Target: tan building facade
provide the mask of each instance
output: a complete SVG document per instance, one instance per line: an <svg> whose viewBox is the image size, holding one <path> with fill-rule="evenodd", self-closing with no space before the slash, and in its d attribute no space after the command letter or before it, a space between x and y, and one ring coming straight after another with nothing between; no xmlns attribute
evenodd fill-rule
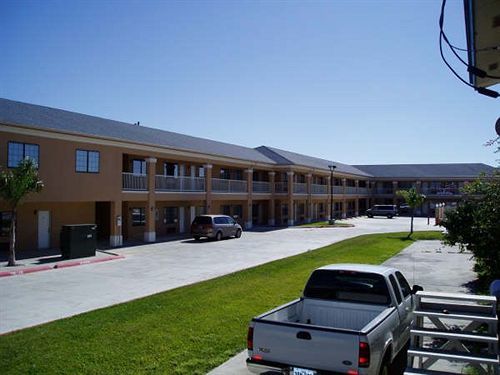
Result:
<svg viewBox="0 0 500 375"><path fill-rule="evenodd" d="M0 104L0 167L13 169L22 158L29 157L37 161L40 177L44 183L43 191L26 199L18 212L18 250L59 247L59 235L62 225L97 223L99 242L119 247L125 242L141 241L153 242L172 235L188 233L194 216L205 213L233 215L247 229L257 225L287 226L329 219L331 212L330 190L333 190L333 216L339 218L359 216L375 201L395 201L386 188L397 186L391 181L376 181L373 176L363 170L335 162L333 180L328 166L332 162L267 147L252 149L117 122L69 112L1 99ZM2 221L1 242L6 243L9 212L5 202L0 202ZM419 185L422 190L438 187L423 181Z"/></svg>

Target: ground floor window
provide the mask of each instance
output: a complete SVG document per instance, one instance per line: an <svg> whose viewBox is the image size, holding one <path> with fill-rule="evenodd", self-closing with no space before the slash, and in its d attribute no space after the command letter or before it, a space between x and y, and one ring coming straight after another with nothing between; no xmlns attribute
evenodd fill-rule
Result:
<svg viewBox="0 0 500 375"><path fill-rule="evenodd" d="M133 208L131 209L132 219L132 226L144 226L145 224L145 208Z"/></svg>
<svg viewBox="0 0 500 375"><path fill-rule="evenodd" d="M10 233L10 229L12 217L12 212L8 211L2 211L4 212L0 212L0 237L9 237Z"/></svg>

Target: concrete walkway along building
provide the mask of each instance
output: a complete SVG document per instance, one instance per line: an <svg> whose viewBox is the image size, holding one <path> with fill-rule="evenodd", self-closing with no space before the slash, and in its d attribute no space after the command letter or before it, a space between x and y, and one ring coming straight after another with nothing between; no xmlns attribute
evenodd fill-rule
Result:
<svg viewBox="0 0 500 375"><path fill-rule="evenodd" d="M189 231L189 225L196 215L205 213L234 215L247 228L257 225L285 226L330 218L329 192L332 185L334 195L333 216L342 218L358 216L375 203L400 204L394 191L414 186L429 197L419 210L421 214L431 212L436 202L457 202L460 198L460 187L483 172L489 174L495 169L484 164L376 165L353 166L333 161L336 167L332 180L329 169L330 161L266 146L250 148L42 106L0 99L0 166L14 169L23 158L32 158L37 163L45 188L41 193L30 196L20 208L18 219L18 250L58 247L61 226L67 224L96 223L98 230L98 238L112 246L121 246L124 239L154 242L157 238ZM6 246L11 214L4 202L0 202L0 243Z"/></svg>

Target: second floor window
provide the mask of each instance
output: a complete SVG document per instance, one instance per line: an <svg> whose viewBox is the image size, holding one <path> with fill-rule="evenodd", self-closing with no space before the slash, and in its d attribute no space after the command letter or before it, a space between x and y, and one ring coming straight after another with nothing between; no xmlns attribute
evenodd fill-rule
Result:
<svg viewBox="0 0 500 375"><path fill-rule="evenodd" d="M171 176L178 177L179 175L179 165L174 163L164 163L164 175L167 176Z"/></svg>
<svg viewBox="0 0 500 375"><path fill-rule="evenodd" d="M146 173L146 164L145 160L138 159L134 159L132 162L132 173L134 174L145 175Z"/></svg>
<svg viewBox="0 0 500 375"><path fill-rule="evenodd" d="M22 160L26 159L30 159L34 162L36 167L38 168L39 162L39 145L35 144L24 143L14 142L8 142L8 168L16 168Z"/></svg>
<svg viewBox="0 0 500 375"><path fill-rule="evenodd" d="M99 173L100 155L98 151L76 150L76 171L84 173Z"/></svg>

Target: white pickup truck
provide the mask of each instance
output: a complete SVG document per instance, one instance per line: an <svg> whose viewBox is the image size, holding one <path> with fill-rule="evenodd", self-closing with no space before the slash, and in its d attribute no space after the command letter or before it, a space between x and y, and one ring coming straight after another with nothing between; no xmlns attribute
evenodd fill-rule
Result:
<svg viewBox="0 0 500 375"><path fill-rule="evenodd" d="M358 264L338 264L319 268L312 273L304 289L303 297L265 313L252 319L248 332L248 352L247 367L251 372L259 374L281 374L298 375L343 374L357 375L368 374L387 374L393 360L409 341L414 308L413 295L422 288L418 286L411 288L401 272L393 268Z"/></svg>

